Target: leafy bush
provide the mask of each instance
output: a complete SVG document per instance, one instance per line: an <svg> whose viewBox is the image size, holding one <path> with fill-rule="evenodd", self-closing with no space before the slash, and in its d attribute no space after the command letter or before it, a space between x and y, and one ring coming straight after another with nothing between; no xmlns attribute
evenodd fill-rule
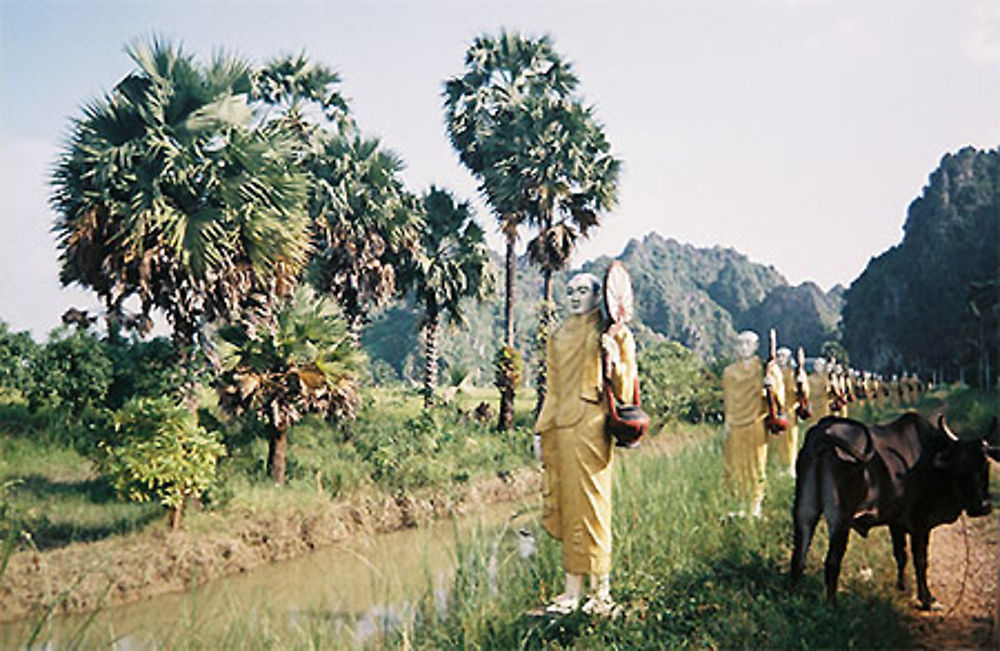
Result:
<svg viewBox="0 0 1000 651"><path fill-rule="evenodd" d="M147 341L125 338L113 333L104 343L106 351L113 364L113 374L106 401L107 406L112 409L118 409L132 397L151 397L176 394L185 381L184 373L179 363L180 356L176 347L168 338L160 337Z"/></svg>
<svg viewBox="0 0 1000 651"><path fill-rule="evenodd" d="M680 420L700 422L722 410L721 387L717 377L703 364L695 354L677 342L664 341L645 348L639 353L638 360L643 407L653 418L661 423Z"/></svg>
<svg viewBox="0 0 1000 651"><path fill-rule="evenodd" d="M5 389L16 391L23 395L28 393L32 385L31 364L38 351L38 347L28 332L13 333L9 331L7 325L0 320L0 392Z"/></svg>
<svg viewBox="0 0 1000 651"><path fill-rule="evenodd" d="M31 364L31 385L28 392L28 398L33 410L45 407L78 413L86 407L102 406L110 388L113 376L112 362L100 340L92 334L85 331L57 329L34 357Z"/></svg>
<svg viewBox="0 0 1000 651"><path fill-rule="evenodd" d="M441 406L407 417L388 418L383 414L363 414L350 426L351 435L348 443L354 450L357 459L364 464L371 481L390 490L404 490L449 481L464 481L478 474L508 473L530 461L530 434L498 435L489 423L479 423L449 408Z"/></svg>
<svg viewBox="0 0 1000 651"><path fill-rule="evenodd" d="M947 396L947 419L949 427L964 437L982 436L988 433L991 420L995 417L1000 417L1000 391L983 392L973 388L964 387L950 392ZM997 445L1000 441L993 441Z"/></svg>
<svg viewBox="0 0 1000 651"><path fill-rule="evenodd" d="M115 415L115 434L113 442L103 442L101 447L107 452L102 464L104 470L112 477L115 488L122 495L133 501L144 502L154 499L174 512L173 527L177 526L185 499L202 495L214 479L218 459L226 454L226 450L215 433L206 430L197 424L195 416L166 397L132 399Z"/></svg>

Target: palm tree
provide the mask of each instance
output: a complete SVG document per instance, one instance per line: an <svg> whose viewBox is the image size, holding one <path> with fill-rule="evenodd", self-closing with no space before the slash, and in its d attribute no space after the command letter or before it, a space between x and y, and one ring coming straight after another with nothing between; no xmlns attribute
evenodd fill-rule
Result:
<svg viewBox="0 0 1000 651"><path fill-rule="evenodd" d="M529 259L541 268L543 277L543 300L540 310L536 343L538 351L545 351L554 313L552 301L552 273L565 268L578 241L599 224L599 213L609 210L615 203L620 162L609 153L610 147L601 127L594 118L592 109L576 99L527 98L517 114L511 136L496 144L495 149L503 153L495 166L486 173L489 185L504 205L515 205L538 234L528 244ZM540 408L545 395L547 376L544 357L538 360L536 412Z"/></svg>
<svg viewBox="0 0 1000 651"><path fill-rule="evenodd" d="M310 199L310 212L314 219L314 245L316 251L312 266L313 276L319 288L335 297L349 319L355 342L371 308L396 293L396 269L404 267L419 250L419 234L423 226L418 199L405 189L399 177L403 167L402 161L376 139L354 136L324 138L320 150L307 160L313 183Z"/></svg>
<svg viewBox="0 0 1000 651"><path fill-rule="evenodd" d="M307 285L300 285L290 300L283 303L275 318L247 318L217 330L217 340L224 371L217 383L221 405L234 415L251 411L269 426L268 472L276 483L283 484L285 480L287 429L306 413L315 413L338 418L352 418L359 403L356 378L364 357L353 344L345 321L336 305L327 299L317 296Z"/></svg>
<svg viewBox="0 0 1000 651"><path fill-rule="evenodd" d="M487 176L504 152L495 148L510 137L517 114L526 98L532 97L557 99L569 96L578 83L570 65L556 53L549 38L530 39L511 32L502 31L497 37L483 36L476 38L465 54L465 74L449 79L445 85L445 111L448 134L460 160L480 182L480 188L493 209L506 240L505 269L505 335L503 357L514 357L514 337L513 287L515 275L515 248L519 229L525 217L517 205L505 203ZM512 426L514 387L501 387L501 399L498 429L505 430Z"/></svg>
<svg viewBox="0 0 1000 651"><path fill-rule="evenodd" d="M449 192L432 186L422 199L425 223L421 236L422 252L407 268L405 284L413 287L416 299L424 308L425 373L424 396L425 409L431 406L437 382L440 338L443 315L457 322L463 322L462 301L467 298L481 300L492 292L494 279L483 232L474 219L471 207L467 202L457 203Z"/></svg>
<svg viewBox="0 0 1000 651"><path fill-rule="evenodd" d="M311 61L303 55L295 57L288 56L280 57L269 62L254 74L252 97L270 107L265 120L273 119L290 123L306 143L313 138L318 128L316 121L307 117L310 112L322 114L325 125L332 125L338 133L349 133L356 130L356 125L350 113L347 100L338 90L341 80L340 75L325 65Z"/></svg>
<svg viewBox="0 0 1000 651"><path fill-rule="evenodd" d="M140 331L149 330L151 309L164 311L179 344L204 343L203 324L217 318L234 316L250 303L265 303L288 291L306 260L309 243L306 176L290 165L296 142L280 124L261 128L248 95L252 86L252 71L246 60L220 54L205 66L181 49L155 39L150 43L134 43L126 49L138 69L126 76L110 93L86 106L81 117L73 121L68 145L60 156L53 178L53 205L59 214L55 226L61 252L61 279L64 284L76 282L95 291L106 303L109 319L136 324ZM141 318L125 319L123 303L134 295L140 300Z"/></svg>
<svg viewBox="0 0 1000 651"><path fill-rule="evenodd" d="M421 224L419 200L405 189L399 177L404 163L395 153L383 147L377 139L363 137L349 114L346 101L339 92L340 77L333 70L300 56L279 58L266 65L254 78L254 96L268 108L267 121L294 132L300 148L295 162L310 176L309 211L312 221L312 240L315 252L310 269L310 279L318 288L334 297L347 315L355 342L370 310L396 293L396 269L406 265L417 252Z"/></svg>

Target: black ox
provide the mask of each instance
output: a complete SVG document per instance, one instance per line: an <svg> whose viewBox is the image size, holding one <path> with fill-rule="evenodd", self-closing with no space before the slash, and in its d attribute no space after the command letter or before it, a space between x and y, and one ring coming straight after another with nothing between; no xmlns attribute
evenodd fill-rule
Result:
<svg viewBox="0 0 1000 651"><path fill-rule="evenodd" d="M829 544L825 561L825 584L828 603L834 604L841 565L852 527L864 537L873 526L889 525L897 569L897 587L905 590L906 534L910 535L920 608L929 609L935 604L926 580L929 533L937 525L954 522L964 510L970 516L984 516L992 510L988 492L989 466L987 456L1000 461L1000 450L987 444L997 434L997 421L994 417L989 435L979 439L961 442L947 427L942 415L936 427L912 411L889 424L869 426L847 418L825 417L809 430L796 462L797 475L793 510L794 528L794 547L791 563L791 581L793 588L802 575L808 550L820 514L825 517L829 531Z"/></svg>

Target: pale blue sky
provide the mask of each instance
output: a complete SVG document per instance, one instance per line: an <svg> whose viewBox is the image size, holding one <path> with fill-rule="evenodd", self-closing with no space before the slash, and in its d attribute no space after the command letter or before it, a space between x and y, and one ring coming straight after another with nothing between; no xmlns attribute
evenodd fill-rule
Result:
<svg viewBox="0 0 1000 651"><path fill-rule="evenodd" d="M506 28L552 36L558 49L574 63L585 99L596 104L612 145L625 164L618 207L577 254L576 261L619 252L628 240L652 231L700 246L730 245L779 270L793 283L812 279L825 288L854 280L870 258L899 241L908 204L917 197L942 156L967 145L990 149L1000 145L1000 0L720 0L480 2L432 0L403 2L203 1L191 2L0 0L0 320L43 336L67 306L94 303L87 292L59 289L46 181L70 120L85 102L110 88L131 68L122 46L133 38L157 34L183 42L187 49L207 57L220 46L261 62L279 54L303 52L339 70L361 128L380 137L407 161L406 183L418 193L434 182L472 198L476 184L457 163L443 131L440 93L444 79L461 72L464 52L474 35ZM500 248L490 216L482 209L479 216Z"/></svg>

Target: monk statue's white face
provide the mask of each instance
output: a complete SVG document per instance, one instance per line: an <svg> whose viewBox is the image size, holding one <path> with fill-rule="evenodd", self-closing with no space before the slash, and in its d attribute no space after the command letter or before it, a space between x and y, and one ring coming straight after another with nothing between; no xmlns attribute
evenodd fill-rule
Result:
<svg viewBox="0 0 1000 651"><path fill-rule="evenodd" d="M734 352L738 360L746 360L751 358L756 353L759 342L759 337L755 332L747 330L739 333L737 337L737 341Z"/></svg>
<svg viewBox="0 0 1000 651"><path fill-rule="evenodd" d="M590 273L582 273L574 276L569 282L567 288L567 301L570 314L577 315L586 314L599 306L600 298L600 281Z"/></svg>
<svg viewBox="0 0 1000 651"><path fill-rule="evenodd" d="M777 348L776 355L778 364L783 368L794 368L793 357L792 350L786 347Z"/></svg>

